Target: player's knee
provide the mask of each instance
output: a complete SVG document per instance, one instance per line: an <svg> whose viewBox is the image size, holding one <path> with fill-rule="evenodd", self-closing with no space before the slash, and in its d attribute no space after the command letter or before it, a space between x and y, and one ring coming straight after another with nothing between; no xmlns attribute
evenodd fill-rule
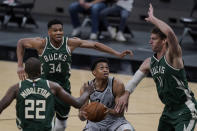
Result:
<svg viewBox="0 0 197 131"><path fill-rule="evenodd" d="M56 118L55 129L55 131L64 131L66 129L67 125L66 123L68 122L65 120L60 120Z"/></svg>

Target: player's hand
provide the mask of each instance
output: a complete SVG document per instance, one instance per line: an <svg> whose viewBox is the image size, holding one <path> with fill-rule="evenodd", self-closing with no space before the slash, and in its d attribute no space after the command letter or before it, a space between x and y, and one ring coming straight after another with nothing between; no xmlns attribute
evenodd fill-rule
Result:
<svg viewBox="0 0 197 131"><path fill-rule="evenodd" d="M107 110L108 112L107 113L112 115L115 116L119 117L123 115L123 113L120 113L118 112L114 109L109 109Z"/></svg>
<svg viewBox="0 0 197 131"><path fill-rule="evenodd" d="M87 120L87 112L83 110L86 108L87 104L83 106L79 109L79 116L80 120L85 121L83 120Z"/></svg>
<svg viewBox="0 0 197 131"><path fill-rule="evenodd" d="M20 80L25 80L26 78L26 74L24 68L25 67L18 67L17 72L18 75Z"/></svg>
<svg viewBox="0 0 197 131"><path fill-rule="evenodd" d="M144 19L148 22L151 22L151 24L154 18L154 13L153 15L154 11L152 5L153 4L149 4L149 6L148 17Z"/></svg>
<svg viewBox="0 0 197 131"><path fill-rule="evenodd" d="M95 87L94 83L89 83L91 84L86 83L83 85L84 91L85 92L89 92L87 93L92 94L94 91L94 85Z"/></svg>
<svg viewBox="0 0 197 131"><path fill-rule="evenodd" d="M129 56L133 57L133 52L130 50L126 50L122 52L119 54L120 59L121 58L122 58L126 56L127 55L131 55Z"/></svg>
<svg viewBox="0 0 197 131"><path fill-rule="evenodd" d="M115 112L122 113L125 111L128 111L128 105L130 93L129 92L125 92L120 98L119 97L117 101L114 109L117 111Z"/></svg>

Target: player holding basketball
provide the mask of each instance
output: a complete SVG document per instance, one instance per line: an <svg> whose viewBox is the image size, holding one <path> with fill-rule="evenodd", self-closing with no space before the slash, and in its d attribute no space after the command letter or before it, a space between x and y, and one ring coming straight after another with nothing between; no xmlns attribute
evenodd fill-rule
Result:
<svg viewBox="0 0 197 131"><path fill-rule="evenodd" d="M25 64L25 70L28 76L29 77L25 80L20 82L10 87L6 94L2 99L0 102L0 113L7 107L9 106L14 99L16 99L16 104L17 126L18 126L20 130L27 131L51 131L53 127L54 123L55 105L55 96L56 96L61 99L64 103L67 103L75 107L75 108L79 108L85 103L89 96L93 91L93 87L89 86L86 84L82 87L86 88L84 94L80 97L79 98L75 98L68 93L64 91L62 87L58 84L57 83L40 78L40 72L41 74L40 67L41 65L39 60L35 58L32 57L27 60Z"/></svg>
<svg viewBox="0 0 197 131"><path fill-rule="evenodd" d="M84 129L84 131L128 131L134 131L134 129L131 124L127 121L123 115L123 113L119 114L114 110L114 107L118 98L125 93L124 85L121 81L113 77L109 77L109 71L108 60L104 59L105 58L100 58L95 61L91 67L92 73L94 76L96 78L88 82L90 83L94 83L95 87L95 91L91 94L89 99L91 103L92 102L97 101L103 104L108 108L108 112L107 115L104 120L103 120L99 122L92 122L88 120L86 125ZM83 121L87 119L86 113L82 107L79 112L79 118ZM84 91L83 86L80 92L82 94Z"/></svg>
<svg viewBox="0 0 197 131"><path fill-rule="evenodd" d="M148 13L148 17L145 20L157 26L152 31L150 38L150 42L152 49L155 53L151 58L147 58L142 64L139 69L134 75L132 79L127 83L126 90L124 94L118 101L116 107L116 111L123 112L126 106L126 111L127 109L129 96L134 90L140 81L150 72L156 84L158 95L160 99L165 105L164 109L159 122L158 131L194 131L196 123L197 117L197 109L196 111L197 104L193 92L189 89L183 62L182 55L182 51L175 34L171 28L165 23L159 19L154 16L153 12L153 8L151 4L150 5Z"/></svg>
<svg viewBox="0 0 197 131"><path fill-rule="evenodd" d="M70 79L71 58L71 54L75 49L79 47L84 48L90 48L109 53L121 58L125 56L126 55L131 54L132 56L132 52L128 50L124 51L121 53L116 51L109 47L97 42L95 42L83 40L76 38L72 38L64 37L63 26L62 22L58 20L53 20L48 23L48 34L49 36L44 39L39 37L33 38L28 38L20 39L17 44L17 48L18 68L17 72L18 74L20 79L24 80L25 79L25 75L23 65L23 57L25 49L26 48L32 48L36 49L39 55L40 60L42 64L42 78L45 78L52 81L56 82L61 85L64 89L66 91L70 94L70 84L69 77ZM68 105L64 104L61 100L57 99L56 100L56 112L57 112L56 116L57 116L55 128L56 131L64 131L66 127L66 121L68 117L68 114L70 110L70 105Z"/></svg>

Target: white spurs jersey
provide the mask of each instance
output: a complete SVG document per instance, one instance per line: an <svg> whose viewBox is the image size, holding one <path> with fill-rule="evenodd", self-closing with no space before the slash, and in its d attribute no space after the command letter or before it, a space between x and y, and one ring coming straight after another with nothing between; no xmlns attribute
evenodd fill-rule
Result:
<svg viewBox="0 0 197 131"><path fill-rule="evenodd" d="M105 105L106 107L110 108L114 108L115 104L115 101L113 93L113 82L114 78L112 77L108 77L108 82L107 86L104 91L99 91L95 90L90 96L90 101L92 102L96 101L101 103ZM93 80L91 81L89 81L89 83L93 81L95 81Z"/></svg>

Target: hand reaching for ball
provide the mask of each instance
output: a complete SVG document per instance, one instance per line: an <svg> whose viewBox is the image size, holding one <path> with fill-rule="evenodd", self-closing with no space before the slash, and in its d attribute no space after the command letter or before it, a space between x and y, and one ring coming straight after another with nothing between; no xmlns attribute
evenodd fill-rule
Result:
<svg viewBox="0 0 197 131"><path fill-rule="evenodd" d="M80 109L79 116L81 120L85 120L85 119L89 120L93 122L98 122L104 119L108 112L108 111L107 107L103 104L98 102L92 102L84 106Z"/></svg>

